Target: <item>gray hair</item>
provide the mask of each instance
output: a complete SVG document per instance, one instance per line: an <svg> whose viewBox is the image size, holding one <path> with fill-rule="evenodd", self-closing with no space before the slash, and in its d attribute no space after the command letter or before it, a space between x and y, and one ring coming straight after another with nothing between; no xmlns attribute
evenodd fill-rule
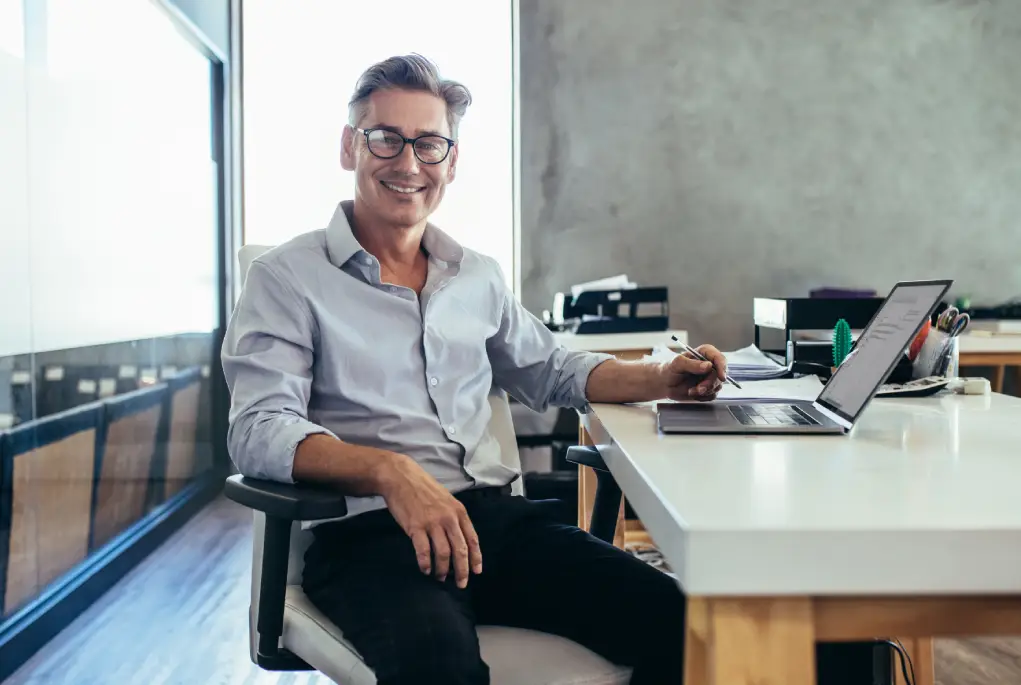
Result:
<svg viewBox="0 0 1021 685"><path fill-rule="evenodd" d="M353 96L349 102L349 124L357 126L366 113L368 99L374 91L386 89L402 89L428 92L444 100L447 106L447 118L452 138L456 139L458 126L471 101L471 96L466 87L455 81L441 78L435 64L421 55L412 54L391 57L368 68L358 79Z"/></svg>

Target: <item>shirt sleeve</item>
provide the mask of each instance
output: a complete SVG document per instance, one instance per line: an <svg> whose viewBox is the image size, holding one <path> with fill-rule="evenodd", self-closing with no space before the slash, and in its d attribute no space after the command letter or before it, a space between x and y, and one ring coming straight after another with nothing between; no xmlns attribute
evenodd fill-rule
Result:
<svg viewBox="0 0 1021 685"><path fill-rule="evenodd" d="M221 352L222 366L231 397L227 442L230 456L239 471L245 476L291 483L295 448L308 435L318 433L333 435L330 431L309 421L307 415L312 382L314 323L307 305L284 280L278 277L269 265L256 261L251 266L243 289L228 326Z"/></svg>
<svg viewBox="0 0 1021 685"><path fill-rule="evenodd" d="M507 287L498 266L494 264L502 293L502 309L497 333L487 340L487 349L493 371L494 382L526 406L536 411L544 411L550 406L570 407L583 412L587 406L586 387L589 374L597 366L613 355L569 350L557 343L555 336L541 321L522 306Z"/></svg>

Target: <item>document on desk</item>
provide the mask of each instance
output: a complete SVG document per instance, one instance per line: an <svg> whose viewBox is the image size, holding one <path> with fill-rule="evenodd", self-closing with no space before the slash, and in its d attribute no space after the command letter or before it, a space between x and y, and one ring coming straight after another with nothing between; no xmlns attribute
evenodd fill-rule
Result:
<svg viewBox="0 0 1021 685"><path fill-rule="evenodd" d="M823 384L817 376L809 375L796 378L747 381L741 383L741 390L728 384L724 385L719 394L717 399L728 400L801 400L814 401L822 390ZM641 406L654 408L661 400L633 403L633 406ZM699 400L687 400L695 403Z"/></svg>
<svg viewBox="0 0 1021 685"><path fill-rule="evenodd" d="M728 370L733 378L742 382L747 381L779 379L790 376L790 366L785 366L776 362L753 344L744 348L731 352L724 352L728 365Z"/></svg>
<svg viewBox="0 0 1021 685"><path fill-rule="evenodd" d="M795 378L761 380L743 381L741 390L725 383L718 396L719 399L764 399L815 400L823 388L823 384L816 375L807 375Z"/></svg>
<svg viewBox="0 0 1021 685"><path fill-rule="evenodd" d="M781 366L761 351L759 348L753 345L750 345L738 350L724 353L729 366L746 367L777 368Z"/></svg>

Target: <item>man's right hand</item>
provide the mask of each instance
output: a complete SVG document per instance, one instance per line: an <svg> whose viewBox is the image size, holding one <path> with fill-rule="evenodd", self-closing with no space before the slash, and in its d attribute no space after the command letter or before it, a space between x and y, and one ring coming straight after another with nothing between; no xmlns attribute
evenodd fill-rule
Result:
<svg viewBox="0 0 1021 685"><path fill-rule="evenodd" d="M457 585L461 589L466 587L470 570L477 574L482 573L482 560L478 537L464 506L419 465L407 456L396 454L390 462L382 479L380 491L392 515L413 542L419 567L426 574L433 574L442 582L453 568Z"/></svg>

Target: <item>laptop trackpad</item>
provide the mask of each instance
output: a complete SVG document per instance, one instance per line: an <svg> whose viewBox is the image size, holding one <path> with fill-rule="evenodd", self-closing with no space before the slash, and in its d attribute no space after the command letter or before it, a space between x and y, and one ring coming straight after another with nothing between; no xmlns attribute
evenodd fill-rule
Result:
<svg viewBox="0 0 1021 685"><path fill-rule="evenodd" d="M730 426L739 424L724 404L713 403L681 402L679 403L662 403L657 406L660 415L660 423L665 428L676 428L680 429L691 428L710 428L716 426Z"/></svg>

